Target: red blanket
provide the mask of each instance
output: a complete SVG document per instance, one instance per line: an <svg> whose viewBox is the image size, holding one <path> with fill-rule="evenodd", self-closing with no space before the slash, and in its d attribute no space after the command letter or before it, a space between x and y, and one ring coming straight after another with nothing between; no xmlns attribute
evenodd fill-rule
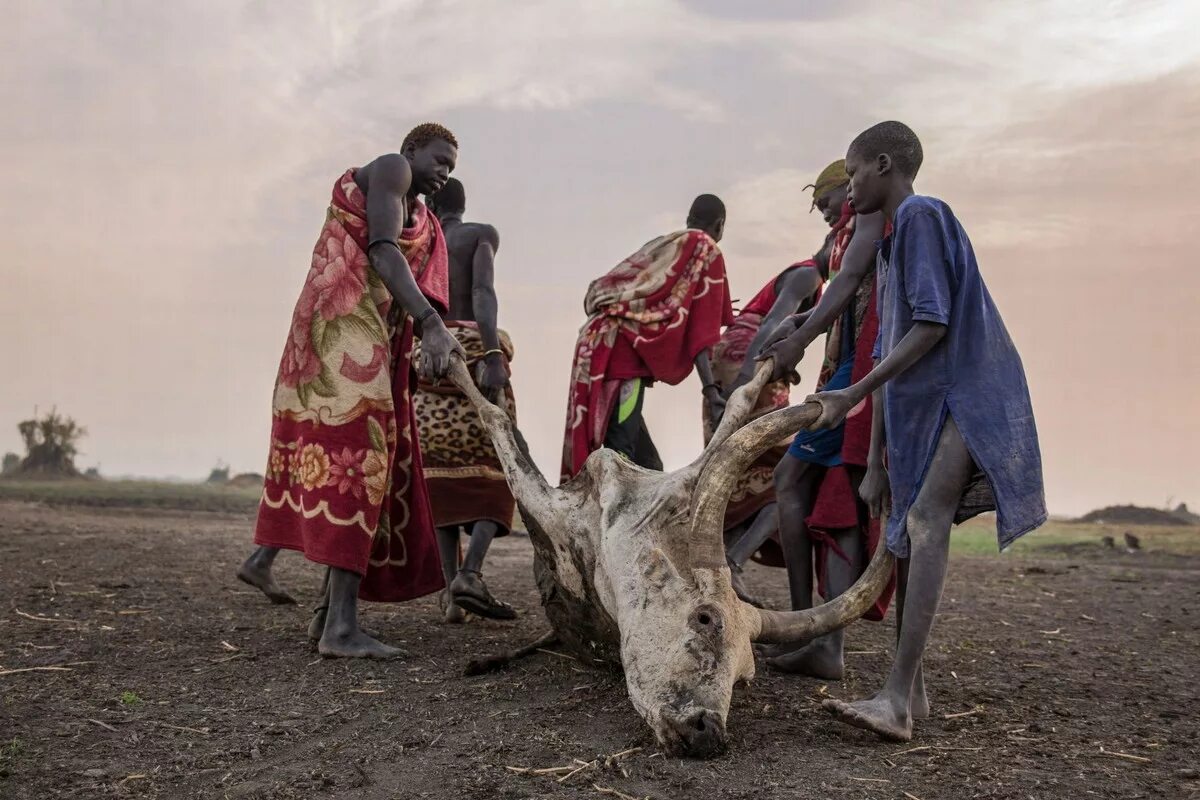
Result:
<svg viewBox="0 0 1200 800"><path fill-rule="evenodd" d="M375 601L401 601L429 594L443 586L410 393L416 377L412 368L413 320L405 314L395 328L386 322L392 300L367 258L366 200L349 169L335 184L332 199L293 318L276 382L270 454L255 535L257 544L303 551L309 560L363 574L359 597ZM414 226L403 231L398 242L427 298L444 308L447 301L448 263L444 241L436 218L419 202L413 212Z"/></svg>
<svg viewBox="0 0 1200 800"><path fill-rule="evenodd" d="M589 455L602 445L621 379L640 377L677 385L691 372L696 355L718 342L721 326L733 323L733 316L723 257L715 241L700 230L685 230L654 239L590 285L584 302L589 317L580 332L574 354L562 464L563 481L575 476Z"/></svg>

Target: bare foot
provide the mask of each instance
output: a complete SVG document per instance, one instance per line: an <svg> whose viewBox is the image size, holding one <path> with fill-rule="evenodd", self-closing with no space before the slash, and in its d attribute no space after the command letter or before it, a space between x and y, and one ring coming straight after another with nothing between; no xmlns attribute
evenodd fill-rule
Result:
<svg viewBox="0 0 1200 800"><path fill-rule="evenodd" d="M738 598L751 605L760 608L766 607L763 601L751 593L745 584L741 568L731 564L730 567L732 588L733 588Z"/></svg>
<svg viewBox="0 0 1200 800"><path fill-rule="evenodd" d="M517 618L516 610L492 596L479 573L468 570L460 570L449 588L453 602L467 611L489 619L510 620Z"/></svg>
<svg viewBox="0 0 1200 800"><path fill-rule="evenodd" d="M898 709L891 699L881 695L871 698L854 702L831 699L825 700L822 704L824 708L849 725L872 732L884 739L895 741L909 741L912 737L912 721L906 710Z"/></svg>
<svg viewBox="0 0 1200 800"><path fill-rule="evenodd" d="M823 636L798 649L772 657L767 659L767 664L774 669L787 673L800 674L824 680L841 680L844 675L844 662L841 648Z"/></svg>
<svg viewBox="0 0 1200 800"><path fill-rule="evenodd" d="M259 565L252 556L242 564L237 574L238 579L262 591L273 604L293 604L297 602L290 594L275 582L270 568Z"/></svg>
<svg viewBox="0 0 1200 800"><path fill-rule="evenodd" d="M360 630L355 629L337 634L326 629L318 644L318 651L321 656L328 658L368 658L387 659L408 657L402 649L389 646L367 635Z"/></svg>
<svg viewBox="0 0 1200 800"><path fill-rule="evenodd" d="M449 589L444 589L439 598L439 605L443 613L443 623L448 624L462 624L466 622L467 612L455 603Z"/></svg>

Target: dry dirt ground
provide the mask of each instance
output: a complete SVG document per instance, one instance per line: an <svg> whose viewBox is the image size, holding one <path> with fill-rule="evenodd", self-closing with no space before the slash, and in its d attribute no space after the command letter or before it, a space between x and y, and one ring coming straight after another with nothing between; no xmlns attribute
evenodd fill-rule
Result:
<svg viewBox="0 0 1200 800"><path fill-rule="evenodd" d="M822 696L856 697L875 688L888 665L891 624L858 623L849 633L849 675L836 685L761 670L753 686L738 688L729 717L731 751L715 761L689 762L662 756L628 702L619 675L592 671L565 657L542 653L499 674L467 678L461 672L468 657L526 643L545 630L530 572L528 539L515 536L496 543L488 574L492 587L524 612L515 624L476 621L458 629L440 626L434 600L365 608L366 624L414 653L405 663L322 661L302 636L320 573L297 554L282 554L276 572L301 599L301 607L274 607L231 576L251 545L248 514L61 508L0 502L0 798L541 798L948 798L1199 798L1200 558L1107 551L955 558L926 668L935 713L909 745L887 744L831 721L818 706ZM782 572L754 567L750 580L778 605L785 600ZM584 765L575 774L518 770Z"/></svg>

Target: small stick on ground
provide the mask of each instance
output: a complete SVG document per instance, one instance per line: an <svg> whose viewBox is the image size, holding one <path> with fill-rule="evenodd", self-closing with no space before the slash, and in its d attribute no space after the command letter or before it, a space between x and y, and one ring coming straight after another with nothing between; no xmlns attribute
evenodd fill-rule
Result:
<svg viewBox="0 0 1200 800"><path fill-rule="evenodd" d="M183 726L178 726L155 721L157 722L153 723L159 727L186 732L194 733L203 735L207 735L210 733L209 729L200 729Z"/></svg>
<svg viewBox="0 0 1200 800"><path fill-rule="evenodd" d="M621 800L639 800L639 799L615 789L601 786L597 784L593 784L593 787L598 793L615 796Z"/></svg>
<svg viewBox="0 0 1200 800"><path fill-rule="evenodd" d="M906 791L902 791L902 792L908 800L920 800L922 799Z"/></svg>
<svg viewBox="0 0 1200 800"><path fill-rule="evenodd" d="M878 783L887 784L891 782L886 779L864 778L851 776L847 776L849 780L861 782Z"/></svg>
<svg viewBox="0 0 1200 800"><path fill-rule="evenodd" d="M35 615L24 612L19 609L15 609L15 613L19 616L35 621L42 622L60 623L76 625L83 624L75 620L60 618L53 618Z"/></svg>
<svg viewBox="0 0 1200 800"><path fill-rule="evenodd" d="M86 721L94 724L105 729L115 733L119 733L119 731L114 727L102 721L94 719L88 718L87 717Z"/></svg>
<svg viewBox="0 0 1200 800"><path fill-rule="evenodd" d="M1099 754L1107 757L1118 758L1143 763L1150 763L1152 759L1145 757L1114 751L1107 751L1101 746Z"/></svg>
<svg viewBox="0 0 1200 800"><path fill-rule="evenodd" d="M557 783L563 783L573 777L580 772L591 768L600 766L598 761L591 761L582 764L572 771L557 779Z"/></svg>
<svg viewBox="0 0 1200 800"><path fill-rule="evenodd" d="M0 671L0 676L20 673L46 671L74 671L70 668L61 666L42 666L38 667L32 667L13 669Z"/></svg>
<svg viewBox="0 0 1200 800"><path fill-rule="evenodd" d="M984 706L979 706L969 711L947 714L943 714L942 719L947 720L968 717L982 714L984 710Z"/></svg>

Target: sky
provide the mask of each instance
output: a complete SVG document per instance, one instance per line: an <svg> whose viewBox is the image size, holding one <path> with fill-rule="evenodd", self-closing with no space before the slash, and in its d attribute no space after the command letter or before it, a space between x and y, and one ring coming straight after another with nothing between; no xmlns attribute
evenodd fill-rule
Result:
<svg viewBox="0 0 1200 800"><path fill-rule="evenodd" d="M571 355L587 284L655 235L680 228L695 194L714 191L729 208L724 250L734 297L747 300L778 271L818 249L825 229L803 188L869 124L898 118L917 130L926 154L916 190L948 201L973 240L983 274L1025 362L1044 456L1047 497L1052 514L1076 514L1111 503L1199 502L1200 286L1193 247L1200 169L1200 3L1027 0L1021 3L717 0L457 0L140 2L7 0L0 38L0 158L8 189L0 195L0 451L19 450L16 422L54 406L89 428L79 466L99 466L103 474L202 479L220 459L239 471L262 471L267 451L272 386L290 319L336 176L397 148L412 125L434 119L456 131L470 219L493 223L502 237L496 266L501 322L515 340L514 380L520 425L544 471L557 474ZM656 386L646 401L648 423L668 467L688 463L700 449L700 386L694 377L677 387ZM819 365L814 346L793 396L811 391Z"/></svg>

